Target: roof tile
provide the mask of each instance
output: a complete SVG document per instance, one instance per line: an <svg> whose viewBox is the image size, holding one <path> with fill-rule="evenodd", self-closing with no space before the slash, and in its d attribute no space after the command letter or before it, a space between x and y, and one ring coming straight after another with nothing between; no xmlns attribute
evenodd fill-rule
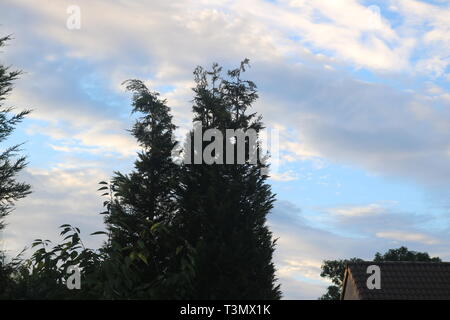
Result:
<svg viewBox="0 0 450 320"><path fill-rule="evenodd" d="M399 300L432 299L450 299L450 263L442 262L361 262L359 263L349 263L348 267L352 275L361 298L366 299L386 300L389 299ZM376 265L380 267L381 277L381 289L368 289L366 285L367 278L371 275L366 272L368 265Z"/></svg>

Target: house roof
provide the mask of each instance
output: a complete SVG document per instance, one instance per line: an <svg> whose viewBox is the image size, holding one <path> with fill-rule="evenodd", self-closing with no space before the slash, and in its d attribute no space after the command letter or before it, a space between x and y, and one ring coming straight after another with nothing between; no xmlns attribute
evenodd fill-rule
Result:
<svg viewBox="0 0 450 320"><path fill-rule="evenodd" d="M362 262L358 263L350 263L347 265L343 288L342 298L345 298L345 289L348 281L354 281L359 297L364 300L370 299L383 300L389 300L393 299L398 300L431 299L450 299L450 263L446 262ZM367 272L367 267L371 265L376 265L380 267L381 289L369 289L366 283L371 274Z"/></svg>

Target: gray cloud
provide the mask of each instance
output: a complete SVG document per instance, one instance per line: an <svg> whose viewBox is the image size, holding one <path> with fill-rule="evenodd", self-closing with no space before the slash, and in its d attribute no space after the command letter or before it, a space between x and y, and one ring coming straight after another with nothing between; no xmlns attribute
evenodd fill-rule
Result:
<svg viewBox="0 0 450 320"><path fill-rule="evenodd" d="M260 105L262 112L267 118L297 130L298 138L306 148L335 163L355 165L375 173L392 177L399 177L428 186L450 187L450 113L449 104L443 100L430 100L429 97L398 90L382 84L371 84L349 78L344 74L334 71L328 71L302 65L296 66L281 63L269 65L257 65L254 69L254 77L259 79L262 99Z"/></svg>

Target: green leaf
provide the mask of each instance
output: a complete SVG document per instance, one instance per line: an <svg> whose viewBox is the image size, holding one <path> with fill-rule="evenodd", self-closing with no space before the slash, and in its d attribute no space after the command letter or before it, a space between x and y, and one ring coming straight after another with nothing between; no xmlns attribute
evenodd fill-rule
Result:
<svg viewBox="0 0 450 320"><path fill-rule="evenodd" d="M60 235L62 236L63 235L72 230L71 229L70 227L66 227L63 231L61 231Z"/></svg>
<svg viewBox="0 0 450 320"><path fill-rule="evenodd" d="M137 256L136 253L137 252L131 252L129 256L129 257L132 261L135 260L136 256Z"/></svg>
<svg viewBox="0 0 450 320"><path fill-rule="evenodd" d="M37 246L41 244L42 244L42 240L38 241L33 242L32 247L32 248Z"/></svg>
<svg viewBox="0 0 450 320"><path fill-rule="evenodd" d="M67 240L69 238L73 236L71 234L63 238L63 240Z"/></svg>
<svg viewBox="0 0 450 320"><path fill-rule="evenodd" d="M144 263L148 265L147 259L144 254L140 253L137 254L137 255Z"/></svg>
<svg viewBox="0 0 450 320"><path fill-rule="evenodd" d="M157 230L157 229L161 224L161 222L157 223L156 223L151 226L150 230L153 232L156 230Z"/></svg>
<svg viewBox="0 0 450 320"><path fill-rule="evenodd" d="M89 234L92 235L96 235L103 234L108 235L108 233L103 231L99 231Z"/></svg>

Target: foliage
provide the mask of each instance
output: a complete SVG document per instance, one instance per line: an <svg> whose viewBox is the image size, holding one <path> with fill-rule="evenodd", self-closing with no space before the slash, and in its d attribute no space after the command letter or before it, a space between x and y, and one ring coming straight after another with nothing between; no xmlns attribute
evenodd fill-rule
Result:
<svg viewBox="0 0 450 320"><path fill-rule="evenodd" d="M435 257L431 258L428 253L424 252L411 251L403 246L397 249L391 249L382 255L382 254L378 252L376 253L373 261L377 262L388 261L412 261L433 262L441 262L441 259L439 257Z"/></svg>
<svg viewBox="0 0 450 320"><path fill-rule="evenodd" d="M107 256L104 265L104 274L106 287L103 294L103 298L112 299L181 299L185 297L186 293L192 285L193 271L193 256L195 252L193 248L174 233L172 231L171 225L164 222L151 219L143 219L139 229L134 229L136 241L122 242L130 229L124 220L118 220L125 215L123 208L124 201L120 192L116 192L115 185L101 182L109 191L110 199L104 202L107 211L103 213L116 218L112 220L105 220L115 222L114 228L120 227L120 238L113 235L116 230L109 233L109 239L103 249Z"/></svg>
<svg viewBox="0 0 450 320"><path fill-rule="evenodd" d="M14 158L20 150L20 145L8 146L4 145L5 140L10 136L16 126L30 111L26 110L16 114L12 114L13 109L10 107L4 107L4 101L13 88L13 83L20 75L22 71L11 71L9 67L5 67L4 65L0 65L0 141L1 145L0 154L0 230L4 228L3 218L11 212L14 202L24 197L30 193L30 186L25 183L16 182L16 176L26 165L26 158L22 156L17 158ZM9 37L0 38L0 49L11 38Z"/></svg>
<svg viewBox="0 0 450 320"><path fill-rule="evenodd" d="M15 282L13 297L23 299L82 299L97 298L93 293L99 284L96 277L91 276L97 272L99 264L102 260L102 254L93 250L85 248L80 236L80 229L65 224L60 227L62 230L60 234L65 242L52 246L51 240L36 239L31 246L36 249L30 258L22 261L14 271L13 278ZM65 281L69 275L67 272L69 266L75 266L82 270L84 276L81 290L69 290L66 285Z"/></svg>

